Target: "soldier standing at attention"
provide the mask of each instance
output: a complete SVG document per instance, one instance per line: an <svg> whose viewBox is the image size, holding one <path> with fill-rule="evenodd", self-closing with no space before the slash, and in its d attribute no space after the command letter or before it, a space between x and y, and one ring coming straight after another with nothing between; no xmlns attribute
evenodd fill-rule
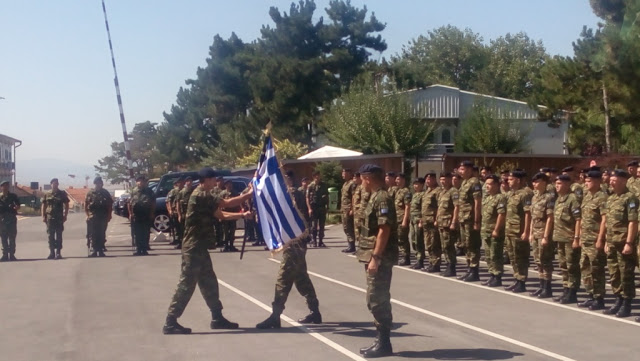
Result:
<svg viewBox="0 0 640 361"><path fill-rule="evenodd" d="M387 172L385 178L385 186L387 191L389 195L392 199L395 199L395 193L397 190L396 182L395 181L397 176L395 172L391 171L392 172Z"/></svg>
<svg viewBox="0 0 640 361"><path fill-rule="evenodd" d="M453 221L459 223L461 243L463 243L466 250L466 254L468 269L466 273L458 278L467 282L479 281L479 266L481 242L480 229L481 229L482 201L482 187L478 179L472 176L474 164L470 161L463 161L459 166L458 171L463 180L459 190L459 198L455 207Z"/></svg>
<svg viewBox="0 0 640 361"><path fill-rule="evenodd" d="M481 236L484 241L485 247L485 258L487 262L490 278L481 284L491 287L498 287L502 285L503 265L504 233L506 206L507 199L504 195L500 193L500 180L498 176L490 175L485 178L485 185L487 193L482 202L482 219Z"/></svg>
<svg viewBox="0 0 640 361"><path fill-rule="evenodd" d="M454 223L452 219L451 231L452 229L451 235L455 245L456 249L456 256L462 256L466 254L465 246L460 236L460 226L456 219ZM459 198L459 192L462 182L462 178L455 169L452 176L452 186L458 192L456 202L457 202Z"/></svg>
<svg viewBox="0 0 640 361"><path fill-rule="evenodd" d="M443 251L447 264L447 268L442 275L444 277L452 277L456 276L456 263L457 265L455 242L455 226L452 221L456 202L458 199L458 190L452 186L452 173L440 173L440 183L442 188L437 200L438 208L434 225L438 229Z"/></svg>
<svg viewBox="0 0 640 361"><path fill-rule="evenodd" d="M187 176L181 191L177 193L174 201L178 219L179 226L181 230L182 236L184 236L184 230L186 219L186 214L188 203L189 198L193 189L194 189L192 185L193 181L191 177ZM181 244L175 247L180 250L182 246L182 241Z"/></svg>
<svg viewBox="0 0 640 361"><path fill-rule="evenodd" d="M87 217L88 233L92 242L89 257L104 257L104 245L106 238L106 232L107 226L111 219L113 201L109 192L103 188L103 181L101 177L95 177L94 182L95 188L89 191L86 196L84 209Z"/></svg>
<svg viewBox="0 0 640 361"><path fill-rule="evenodd" d="M406 180L404 174L398 174L395 179L396 187L394 199L397 219L397 229L399 249L400 255L403 259L400 265L405 266L410 265L410 258L411 250L409 242L410 205L411 203L411 193L406 186Z"/></svg>
<svg viewBox="0 0 640 361"><path fill-rule="evenodd" d="M421 217L420 225L423 231L424 241L424 247L429 258L429 266L426 272L433 273L440 272L442 255L442 245L436 224L436 219L438 208L438 197L442 190L438 185L435 172L431 171L425 175L425 181L426 189L422 196Z"/></svg>
<svg viewBox="0 0 640 361"><path fill-rule="evenodd" d="M20 207L20 203L16 194L9 191L10 182L6 180L0 183L0 237L2 244L2 255L0 261L16 261L15 253L17 230L17 212Z"/></svg>
<svg viewBox="0 0 640 361"><path fill-rule="evenodd" d="M356 189L354 195L354 199L353 203L354 207L354 225L356 237L356 240L358 240L358 236L361 231L361 228L364 223L364 211L366 207L369 200L370 193L366 191L363 183L362 185L362 178L360 175L360 185Z"/></svg>
<svg viewBox="0 0 640 361"><path fill-rule="evenodd" d="M52 189L44 195L42 199L41 214L43 218L43 222L46 223L50 253L47 259L61 259L62 239L62 233L64 229L64 223L66 222L69 208L69 199L67 193L59 189L59 183L57 178L53 178L50 183Z"/></svg>
<svg viewBox="0 0 640 361"><path fill-rule="evenodd" d="M342 177L344 181L341 191L341 215L343 227L347 240L348 245L347 248L342 250L343 253L355 253L355 241L354 218L353 208L352 205L354 192L357 186L353 178L353 173L351 169L343 168L342 173Z"/></svg>
<svg viewBox="0 0 640 361"><path fill-rule="evenodd" d="M555 192L550 192L548 188L549 182L548 176L544 173L540 172L535 175L532 179L534 193L531 204L531 233L529 238L534 255L534 260L539 275L540 285L538 289L530 293L531 297L548 298L552 297L552 279L554 252L554 248L552 242L555 200Z"/></svg>
<svg viewBox="0 0 640 361"><path fill-rule="evenodd" d="M176 198L179 193L182 189L184 185L184 178L180 176L175 182L172 189L169 192L166 198L166 207L170 220L173 231L174 238L171 244L176 245L176 249L179 249L181 246L181 230L180 223L178 220L178 213L176 207Z"/></svg>
<svg viewBox="0 0 640 361"><path fill-rule="evenodd" d="M531 205L532 192L523 187L524 179L526 175L522 170L513 170L510 174L508 180L511 192L508 196L506 214L505 241L507 244L507 249L513 270L515 282L504 289L518 293L526 292L526 282L528 275L530 249L529 238L530 235L531 215L530 211Z"/></svg>
<svg viewBox="0 0 640 361"><path fill-rule="evenodd" d="M295 284L297 290L306 300L307 305L310 311L308 315L298 320L299 323L306 324L322 324L322 318L319 308L319 302L313 285L310 279L307 271L306 254L306 239L297 238L285 245L282 254L282 260L276 282L274 300L272 304L272 314L264 321L255 326L259 329L268 329L272 328L276 329L281 327L280 316L285 308L285 304L292 287ZM296 208L300 211L297 207L301 202L306 204L305 195L293 187L293 171L288 171L285 175L285 180L287 184L289 193Z"/></svg>
<svg viewBox="0 0 640 361"><path fill-rule="evenodd" d="M135 256L148 255L150 233L150 229L153 223L155 210L155 196L153 192L147 185L147 180L145 176L139 175L136 179L137 186L132 190L130 201L128 204L129 212L129 216L134 234L134 238L137 251L132 254Z"/></svg>
<svg viewBox="0 0 640 361"><path fill-rule="evenodd" d="M423 230L421 226L421 217L422 197L424 193L423 186L424 188L424 178L416 178L412 183L413 191L410 207L410 219L411 217L410 231L411 243L413 248L416 253L416 263L410 267L413 269L420 269L424 268L425 249L424 242Z"/></svg>
<svg viewBox="0 0 640 361"><path fill-rule="evenodd" d="M564 174L557 177L556 184L557 197L554 210L554 225L553 240L558 244L558 250L559 266L562 272L563 282L563 295L553 299L557 302L564 304L577 302L577 294L580 284L580 244L581 202L577 201L575 193L571 191L571 179L568 175Z"/></svg>
<svg viewBox="0 0 640 361"><path fill-rule="evenodd" d="M301 213L307 225L307 230L311 225L311 220L309 214L309 210L307 206L306 199L306 193L309 183L309 179L305 176L301 181L301 186L297 190L302 197L302 199L297 203L298 209ZM264 240L262 239L260 227L257 227L257 221L256 223L256 231L259 236L258 245L265 245ZM311 240L311 234L309 234L306 241L307 245Z"/></svg>
<svg viewBox="0 0 640 361"><path fill-rule="evenodd" d="M604 193L608 195L612 194L611 188L609 183L610 179L610 175L611 173L609 170L605 169L602 172L602 176L601 189Z"/></svg>
<svg viewBox="0 0 640 361"><path fill-rule="evenodd" d="M638 197L638 184L638 180L636 177L639 165L638 161L633 160L627 163L627 171L629 175L629 177L627 181L627 189L628 189Z"/></svg>
<svg viewBox="0 0 640 361"><path fill-rule="evenodd" d="M213 317L209 327L213 329L237 329L239 324L228 321L222 314L223 307L219 297L219 288L217 278L212 266L210 255L207 249L212 241L213 216L225 220L232 220L250 216L250 212L238 213L230 213L221 210L225 207L236 207L253 195L252 191L231 199L223 200L211 192L215 184L215 171L210 168L204 168L199 171L200 184L192 193L189 199L186 217L186 222L182 253L181 275L174 295L171 301L163 330L163 334L190 334L191 330L180 325L177 320L183 313L197 285Z"/></svg>
<svg viewBox="0 0 640 361"><path fill-rule="evenodd" d="M225 245L222 252L238 252L239 250L234 246L236 226L236 220L226 220L222 221L224 236L224 241ZM225 200L231 199L238 196L233 189L233 184L231 180L227 180L223 183L225 188L221 193L220 191L219 197ZM228 212L237 213L242 211L241 205L230 207L223 209Z"/></svg>
<svg viewBox="0 0 640 361"><path fill-rule="evenodd" d="M363 263L367 281L366 299L368 308L372 313L377 331L377 337L373 344L359 350L364 357L371 358L389 356L393 354L390 336L393 321L390 290L393 266L397 263L398 255L398 245L395 208L392 199L384 188L384 171L378 165L366 164L360 168L361 177L366 191L371 194L364 213L363 231L360 235L356 256L359 262Z"/></svg>
<svg viewBox="0 0 640 361"><path fill-rule="evenodd" d="M307 189L306 198L309 215L311 219L312 243L314 247L326 247L323 241L328 202L328 190L326 184L322 181L321 176L319 171L315 170L312 174L314 180L310 184Z"/></svg>
<svg viewBox="0 0 640 361"><path fill-rule="evenodd" d="M618 169L613 171L610 180L613 193L608 198L602 211L603 222L606 226L606 244L605 251L607 255L607 263L609 270L612 291L617 298L615 304L610 308L603 311L604 314L613 315L617 317L628 317L631 312L631 304L636 292L634 282L634 270L638 261L637 254L635 250L638 232L638 198L627 188L626 184L629 174L623 170Z"/></svg>
<svg viewBox="0 0 640 361"><path fill-rule="evenodd" d="M570 187L570 191L576 195L576 200L580 203L583 197L583 187L579 182L575 170L573 166L569 166L562 169L562 174L570 177L571 184Z"/></svg>
<svg viewBox="0 0 640 361"><path fill-rule="evenodd" d="M604 300L606 280L605 275L606 261L606 255L604 251L604 243L606 225L602 223L603 219L601 211L607 200L607 194L601 190L602 173L596 170L591 170L586 174L585 183L585 193L581 207L582 221L581 219L580 240L581 251L580 266L582 277L582 282L588 294L588 299L578 304L579 307L588 308L591 310L599 310L604 309Z"/></svg>

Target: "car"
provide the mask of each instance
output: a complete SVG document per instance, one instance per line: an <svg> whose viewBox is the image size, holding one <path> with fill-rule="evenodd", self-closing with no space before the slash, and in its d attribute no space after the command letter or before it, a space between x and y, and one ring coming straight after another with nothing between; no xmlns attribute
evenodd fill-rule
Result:
<svg viewBox="0 0 640 361"><path fill-rule="evenodd" d="M128 218L129 214L127 205L130 197L130 193L125 193L116 198L116 199L113 206L113 210L115 214L123 217Z"/></svg>

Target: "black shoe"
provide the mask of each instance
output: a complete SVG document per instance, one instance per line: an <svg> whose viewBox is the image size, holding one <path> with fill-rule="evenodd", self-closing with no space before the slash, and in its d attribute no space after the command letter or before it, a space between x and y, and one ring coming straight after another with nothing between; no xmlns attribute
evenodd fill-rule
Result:
<svg viewBox="0 0 640 361"><path fill-rule="evenodd" d="M485 279L487 280L481 282L481 285L486 286L488 286L495 277L493 274L491 274L489 279Z"/></svg>
<svg viewBox="0 0 640 361"><path fill-rule="evenodd" d="M456 268L455 264L449 264L447 267L447 268L443 274L442 272L442 276L445 277L456 277Z"/></svg>
<svg viewBox="0 0 640 361"><path fill-rule="evenodd" d="M9 261L17 261L17 258L13 255L15 254L10 254L9 257Z"/></svg>
<svg viewBox="0 0 640 361"><path fill-rule="evenodd" d="M502 275L496 275L498 276L494 276L490 281L487 286L493 288L502 286Z"/></svg>
<svg viewBox="0 0 640 361"><path fill-rule="evenodd" d="M419 269L423 269L424 267L424 261L422 260L418 260L416 263L411 266L410 265L410 269L418 270Z"/></svg>
<svg viewBox="0 0 640 361"><path fill-rule="evenodd" d="M479 275L479 271L478 267L474 267L470 269L470 274L469 272L468 276L463 279L464 282L476 282L480 280Z"/></svg>
<svg viewBox="0 0 640 361"><path fill-rule="evenodd" d="M97 253L98 257L105 257L105 255L104 251L98 251Z"/></svg>
<svg viewBox="0 0 640 361"><path fill-rule="evenodd" d="M540 280L540 284L539 288L534 291L530 292L530 296L535 297L536 297L541 294L544 288L544 281L542 280Z"/></svg>
<svg viewBox="0 0 640 361"><path fill-rule="evenodd" d="M616 302L609 308L603 311L603 314L609 315L613 315L617 313L620 309L622 305L623 301L623 299L621 296L617 296Z"/></svg>
<svg viewBox="0 0 640 361"><path fill-rule="evenodd" d="M322 322L322 317L319 311L315 310L316 311L311 311L308 315L302 318L298 319L298 322L302 324L321 324Z"/></svg>
<svg viewBox="0 0 640 361"><path fill-rule="evenodd" d="M182 245L180 244L179 244L175 246L174 249L182 249Z"/></svg>
<svg viewBox="0 0 640 361"><path fill-rule="evenodd" d="M97 257L97 252L96 253L95 251L91 253L87 256L91 258L93 257Z"/></svg>
<svg viewBox="0 0 640 361"><path fill-rule="evenodd" d="M272 313L268 318L261 322L256 325L257 330L258 329L277 329L281 328L281 323L280 316L276 314Z"/></svg>
<svg viewBox="0 0 640 361"><path fill-rule="evenodd" d="M1 258L0 257L0 262L4 262L9 261L9 258L7 254L3 254Z"/></svg>
<svg viewBox="0 0 640 361"><path fill-rule="evenodd" d="M578 307L581 308L589 308L595 301L592 294L589 294L587 299L585 301L581 302L578 303Z"/></svg>
<svg viewBox="0 0 640 361"><path fill-rule="evenodd" d="M356 251L355 246L355 242L348 242L348 246L347 248L342 250L343 253L354 253Z"/></svg>
<svg viewBox="0 0 640 361"><path fill-rule="evenodd" d="M463 280L471 274L471 270L469 267L466 272L460 276L457 277L458 280Z"/></svg>
<svg viewBox="0 0 640 361"><path fill-rule="evenodd" d="M221 312L219 312L212 320L210 324L211 329L236 329L239 327L238 323L235 323L228 320L222 316Z"/></svg>
<svg viewBox="0 0 640 361"><path fill-rule="evenodd" d="M141 250L141 252L140 252L142 256L146 256L149 255L148 250L144 249L146 250Z"/></svg>
<svg viewBox="0 0 640 361"><path fill-rule="evenodd" d="M175 318L169 317L168 316L164 326L163 327L163 334L190 334L192 330L190 328L186 328L180 325Z"/></svg>
<svg viewBox="0 0 640 361"><path fill-rule="evenodd" d="M318 244L318 247L321 248L325 248L327 247L321 240Z"/></svg>
<svg viewBox="0 0 640 361"><path fill-rule="evenodd" d="M506 286L503 288L507 291L512 291L517 285L517 281L514 281L511 285L507 286Z"/></svg>
<svg viewBox="0 0 640 361"><path fill-rule="evenodd" d="M143 255L141 250L136 250L133 254L133 256L141 256Z"/></svg>
<svg viewBox="0 0 640 361"><path fill-rule="evenodd" d="M635 322L639 322L640 324L640 316L635 318Z"/></svg>
<svg viewBox="0 0 640 361"><path fill-rule="evenodd" d="M440 265L434 266L435 265L431 265L427 270L428 273L437 273L441 272Z"/></svg>
<svg viewBox="0 0 640 361"><path fill-rule="evenodd" d="M227 246L226 246L220 251L223 252L231 252L230 248Z"/></svg>
<svg viewBox="0 0 640 361"><path fill-rule="evenodd" d="M409 266L411 264L410 259L410 257L406 257L398 264L401 266Z"/></svg>
<svg viewBox="0 0 640 361"><path fill-rule="evenodd" d="M622 305L619 310L615 315L615 317L619 318L623 318L628 317L631 315L631 307L632 299L626 298L622 301Z"/></svg>
<svg viewBox="0 0 640 361"><path fill-rule="evenodd" d="M55 256L55 251L53 250L51 250L49 256L48 255L47 259L55 259L56 255Z"/></svg>
<svg viewBox="0 0 640 361"><path fill-rule="evenodd" d="M595 298L592 303L589 307L589 310L594 311L601 310L605 308L605 306L604 299L601 297L597 297L599 298Z"/></svg>
<svg viewBox="0 0 640 361"><path fill-rule="evenodd" d="M555 297L553 297L553 301L555 302L559 302L568 295L569 291L569 288L563 288L563 292L562 295Z"/></svg>
<svg viewBox="0 0 640 361"><path fill-rule="evenodd" d="M390 342L390 330L380 331L379 332L378 340L373 347L363 352L362 355L366 358L373 358L384 357L393 355L392 346Z"/></svg>
<svg viewBox="0 0 640 361"><path fill-rule="evenodd" d="M515 286L512 290L513 293L522 293L526 292L526 286L525 281L517 281Z"/></svg>
<svg viewBox="0 0 640 361"><path fill-rule="evenodd" d="M363 354L376 347L379 341L378 338L378 336L375 337L373 344L369 345L371 346L364 347L359 349L360 354Z"/></svg>
<svg viewBox="0 0 640 361"><path fill-rule="evenodd" d="M61 250L57 250L55 257L55 259L62 259L61 252Z"/></svg>
<svg viewBox="0 0 640 361"><path fill-rule="evenodd" d="M577 289L569 289L569 292L558 302L561 304L577 303Z"/></svg>
<svg viewBox="0 0 640 361"><path fill-rule="evenodd" d="M545 280L543 281L544 285L542 291L537 297L537 298L541 299L545 299L550 298L553 296L552 289L552 282L549 280Z"/></svg>

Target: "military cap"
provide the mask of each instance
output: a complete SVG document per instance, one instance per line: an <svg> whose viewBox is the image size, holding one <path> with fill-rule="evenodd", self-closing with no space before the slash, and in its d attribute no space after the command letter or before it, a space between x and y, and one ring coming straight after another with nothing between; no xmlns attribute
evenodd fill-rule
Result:
<svg viewBox="0 0 640 361"><path fill-rule="evenodd" d="M482 170L488 171L490 172L492 171L492 167L490 166L483 166L479 169Z"/></svg>
<svg viewBox="0 0 640 361"><path fill-rule="evenodd" d="M309 178L307 177L303 177L301 180L301 182L305 182L309 180Z"/></svg>
<svg viewBox="0 0 640 361"><path fill-rule="evenodd" d="M588 168L588 171L596 171L601 172L602 170L602 168L598 166L593 166Z"/></svg>
<svg viewBox="0 0 640 361"><path fill-rule="evenodd" d="M540 172L545 173L547 173L551 171L551 168L547 167L542 167L541 169L540 167Z"/></svg>
<svg viewBox="0 0 640 361"><path fill-rule="evenodd" d="M55 182L59 182L58 178L52 178L50 182L50 184L54 183Z"/></svg>
<svg viewBox="0 0 640 361"><path fill-rule="evenodd" d="M188 176L184 178L184 180L185 182L190 181L191 181L194 179L190 176Z"/></svg>
<svg viewBox="0 0 640 361"><path fill-rule="evenodd" d="M540 173L536 173L532 178L532 182L537 182L535 181L541 180L545 181L547 184L549 181L549 177L543 172L538 172Z"/></svg>
<svg viewBox="0 0 640 361"><path fill-rule="evenodd" d="M556 180L562 181L565 182L571 182L571 177L567 175L562 174L557 177L556 176Z"/></svg>
<svg viewBox="0 0 640 361"><path fill-rule="evenodd" d="M472 168L474 167L474 163L471 161L467 160L460 162L460 166L468 167Z"/></svg>
<svg viewBox="0 0 640 361"><path fill-rule="evenodd" d="M145 175L140 174L140 176L139 174L136 178L136 181L145 181L146 179Z"/></svg>
<svg viewBox="0 0 640 361"><path fill-rule="evenodd" d="M628 162L627 166L632 166L637 167L639 166L639 162L636 160L631 160L633 161Z"/></svg>
<svg viewBox="0 0 640 361"><path fill-rule="evenodd" d="M217 176L216 172L210 167L204 167L206 168L202 168L198 173L198 176L203 179L208 178L216 178Z"/></svg>
<svg viewBox="0 0 640 361"><path fill-rule="evenodd" d="M551 173L558 173L558 172L557 168L552 168L554 167L550 168L549 168L548 172Z"/></svg>
<svg viewBox="0 0 640 361"><path fill-rule="evenodd" d="M433 170L429 170L426 174L425 172L424 178L428 177L429 176L436 176L436 172Z"/></svg>
<svg viewBox="0 0 640 361"><path fill-rule="evenodd" d="M563 167L562 172L572 172L574 171L574 167L573 166L569 166L564 168Z"/></svg>
<svg viewBox="0 0 640 361"><path fill-rule="evenodd" d="M425 179L421 177L417 177L419 178L414 178L413 184L418 183L424 183L425 181Z"/></svg>
<svg viewBox="0 0 640 361"><path fill-rule="evenodd" d="M103 183L103 179L102 178L98 176L97 178L96 176L93 182L93 184L102 183Z"/></svg>
<svg viewBox="0 0 640 361"><path fill-rule="evenodd" d="M360 172L355 172L354 175L356 177L360 177Z"/></svg>
<svg viewBox="0 0 640 361"><path fill-rule="evenodd" d="M392 171L388 172L387 171L386 176L392 177L396 177L396 173ZM360 173L364 173L362 171L362 167L360 170ZM371 165L370 163L369 165Z"/></svg>
<svg viewBox="0 0 640 361"><path fill-rule="evenodd" d="M377 165L373 164L365 164L360 167L359 171L361 175L374 173L384 173L383 169ZM395 176L395 172L390 172L386 174L389 175L389 173L392 173L394 177Z"/></svg>
<svg viewBox="0 0 640 361"><path fill-rule="evenodd" d="M504 170L499 173L502 175L507 175L511 172L508 170Z"/></svg>
<svg viewBox="0 0 640 361"><path fill-rule="evenodd" d="M454 175L450 172L441 172L440 175L440 177L450 178Z"/></svg>
<svg viewBox="0 0 640 361"><path fill-rule="evenodd" d="M620 169L617 169L612 171L611 176L619 177L624 178L626 179L630 177L629 173L624 170Z"/></svg>
<svg viewBox="0 0 640 361"><path fill-rule="evenodd" d="M602 177L602 172L595 170L590 170L586 173L586 177L589 178L594 178L601 179Z"/></svg>
<svg viewBox="0 0 640 361"><path fill-rule="evenodd" d="M286 170L285 176L288 178L294 178L294 172L292 170L288 170L287 172Z"/></svg>
<svg viewBox="0 0 640 361"><path fill-rule="evenodd" d="M494 174L493 174L485 177L485 181L489 180L493 180L494 183L499 183L501 178Z"/></svg>
<svg viewBox="0 0 640 361"><path fill-rule="evenodd" d="M342 171L347 172L353 173L351 172L353 172L351 168L343 168Z"/></svg>
<svg viewBox="0 0 640 361"><path fill-rule="evenodd" d="M526 173L523 171L518 169L514 169L516 170L511 171L509 175L516 178L521 179L525 177L526 177Z"/></svg>
<svg viewBox="0 0 640 361"><path fill-rule="evenodd" d="M0 186L8 185L10 182L7 180L2 181L0 182Z"/></svg>

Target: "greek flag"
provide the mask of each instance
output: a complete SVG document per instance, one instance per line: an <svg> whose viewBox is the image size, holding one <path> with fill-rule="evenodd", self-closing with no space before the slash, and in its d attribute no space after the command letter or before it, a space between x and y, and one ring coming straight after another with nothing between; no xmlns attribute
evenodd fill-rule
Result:
<svg viewBox="0 0 640 361"><path fill-rule="evenodd" d="M254 203L258 213L258 223L261 228L266 244L270 250L276 250L281 248L290 241L301 237L305 232L305 224L301 216L294 206L280 169L270 135L267 135L260 160L257 169L256 175L252 181L254 189Z"/></svg>

